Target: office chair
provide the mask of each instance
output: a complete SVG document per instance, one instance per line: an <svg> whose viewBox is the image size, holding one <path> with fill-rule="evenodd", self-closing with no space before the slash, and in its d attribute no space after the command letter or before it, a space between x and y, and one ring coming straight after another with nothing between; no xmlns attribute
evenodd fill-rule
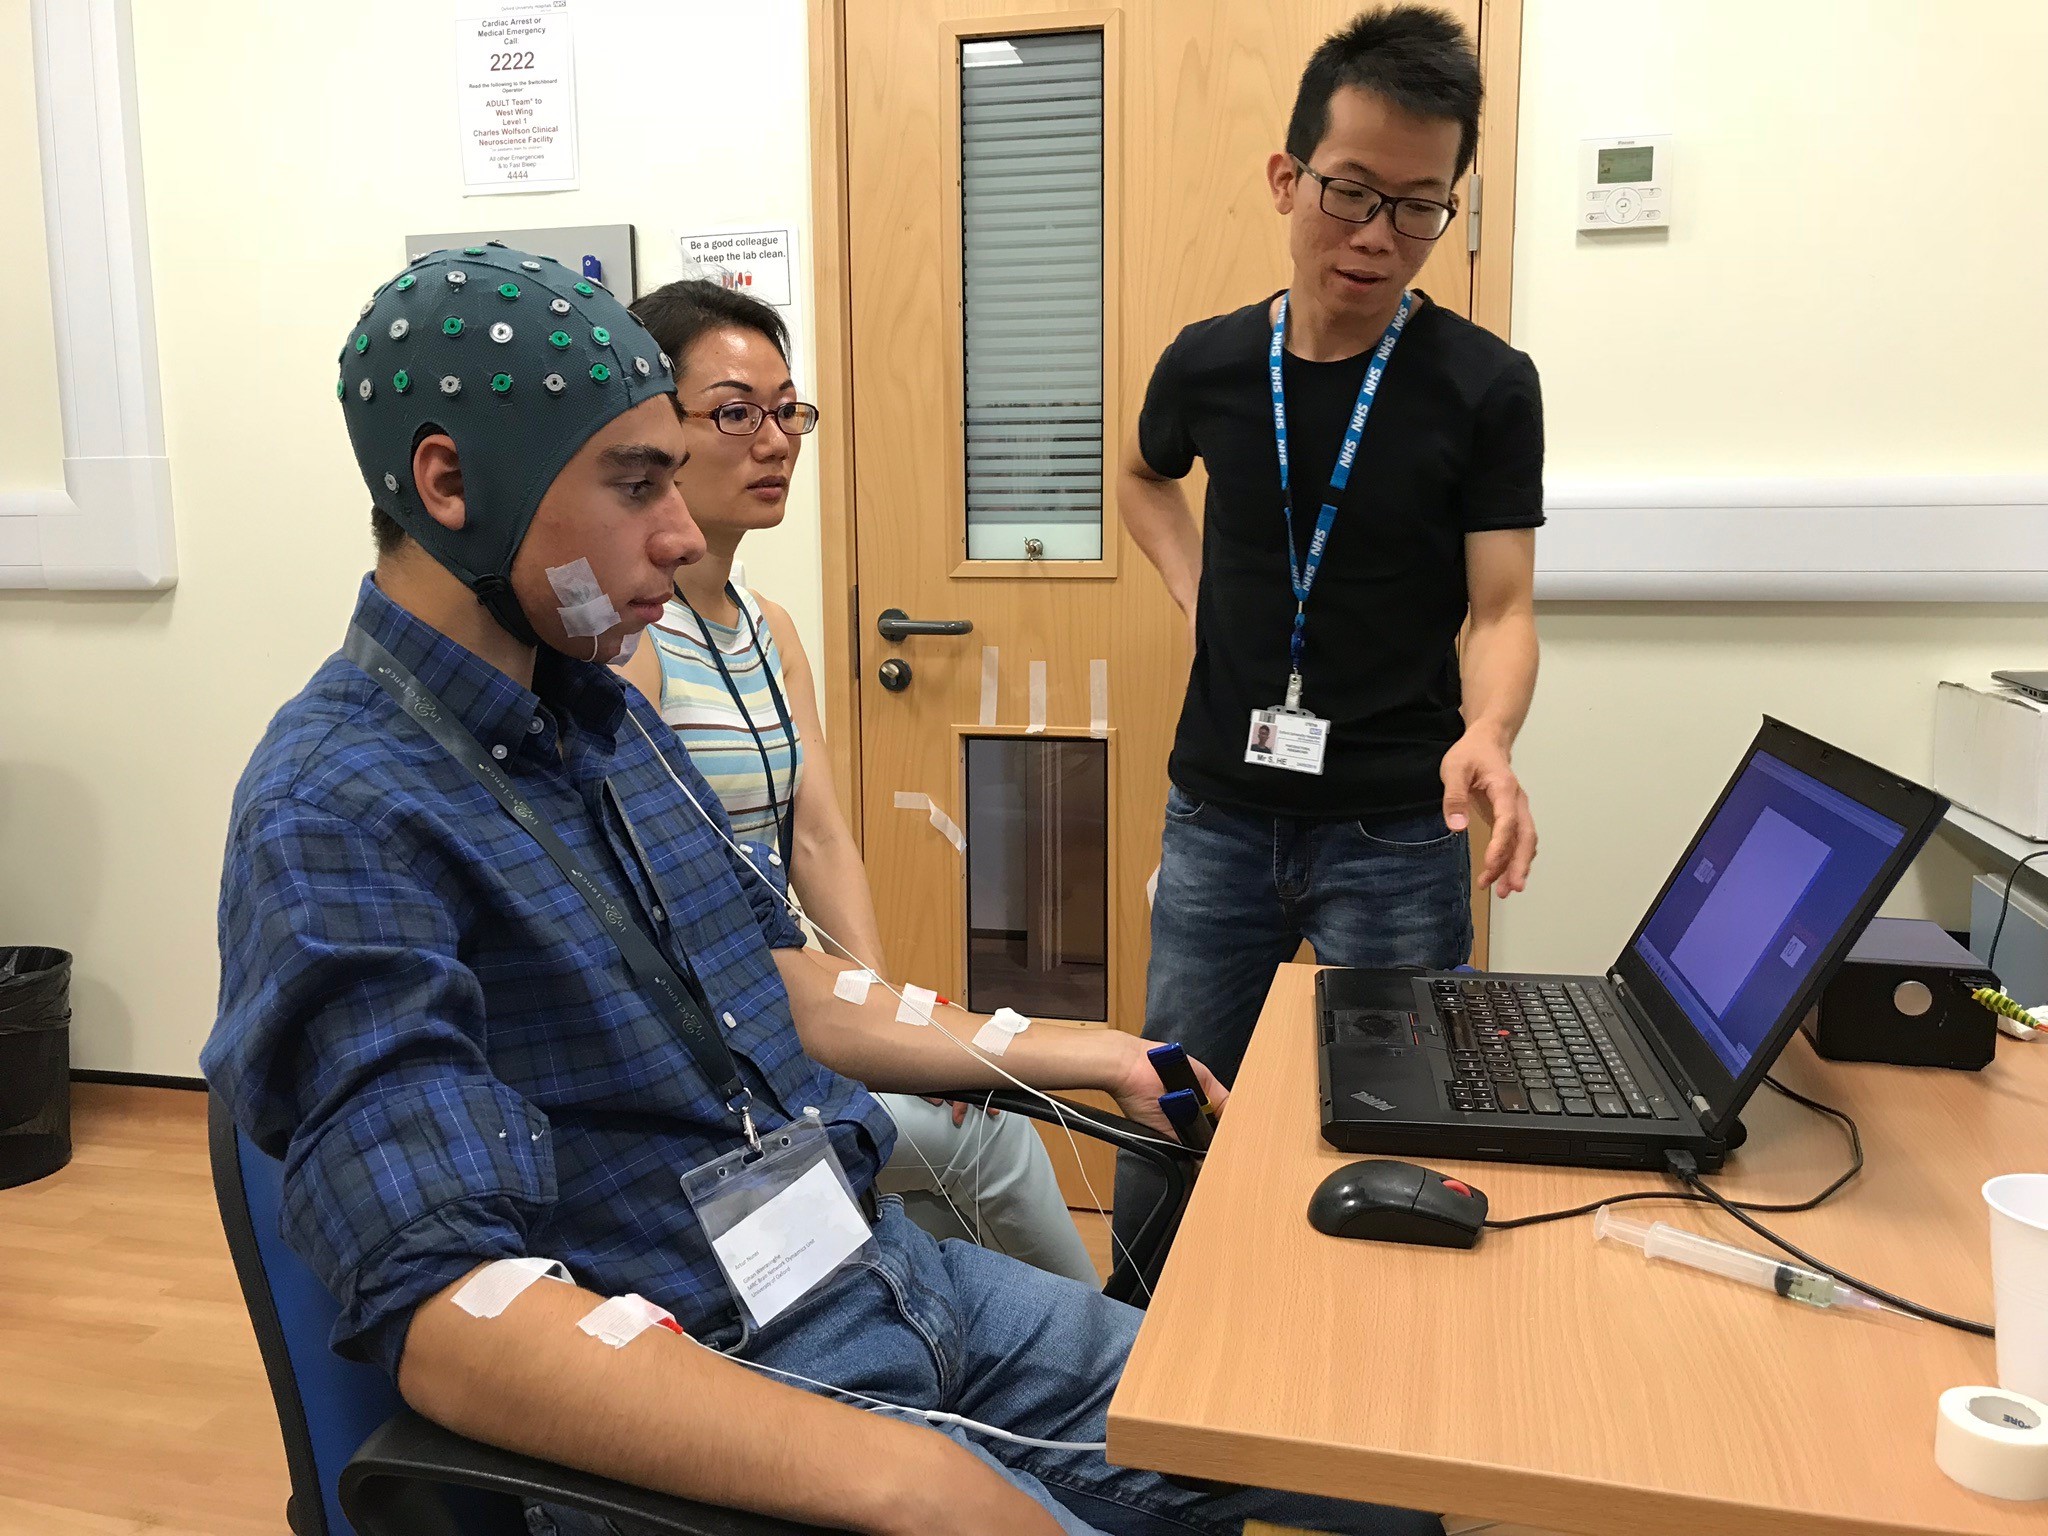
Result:
<svg viewBox="0 0 2048 1536"><path fill-rule="evenodd" d="M213 1179L228 1244L276 1405L291 1480L286 1519L293 1536L527 1536L522 1499L605 1516L639 1536L814 1536L818 1528L676 1498L486 1445L446 1430L407 1409L383 1371L335 1356L327 1342L340 1308L322 1284L279 1236L282 1167L241 1134L220 1096L209 1095L209 1139ZM1166 1187L1104 1289L1115 1300L1148 1295L1177 1227L1192 1179L1194 1157L1122 1118L1060 1100L1073 1129L1140 1156L1158 1171ZM1048 1122L1057 1118L1048 1104L1025 1093L972 1090L952 1096Z"/></svg>

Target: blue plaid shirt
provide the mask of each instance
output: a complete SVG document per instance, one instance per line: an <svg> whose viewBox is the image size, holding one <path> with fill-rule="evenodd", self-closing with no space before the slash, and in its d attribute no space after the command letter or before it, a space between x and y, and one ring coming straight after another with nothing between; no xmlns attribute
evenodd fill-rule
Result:
<svg viewBox="0 0 2048 1536"><path fill-rule="evenodd" d="M333 1347L395 1372L413 1308L486 1259L533 1254L555 1258L598 1293L639 1292L698 1332L732 1317L729 1294L678 1176L740 1144L737 1122L558 868L481 786L356 665L335 655L274 719L237 786L219 912L221 1007L201 1065L258 1147L284 1161L282 1235L341 1302ZM894 1138L886 1113L864 1090L804 1056L771 950L801 946L802 932L683 799L628 709L708 811L724 814L657 711L607 670L541 650L532 692L405 612L365 579L355 618L498 758L584 866L626 895L672 962L693 967L738 1062L762 1130L817 1107L856 1191L867 1188Z"/></svg>

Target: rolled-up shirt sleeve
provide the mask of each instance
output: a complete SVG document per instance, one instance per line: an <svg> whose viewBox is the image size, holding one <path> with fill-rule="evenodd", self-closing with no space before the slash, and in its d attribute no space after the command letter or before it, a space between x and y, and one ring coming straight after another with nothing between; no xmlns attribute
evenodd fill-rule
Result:
<svg viewBox="0 0 2048 1536"><path fill-rule="evenodd" d="M261 1150L284 1161L281 1236L340 1302L331 1342L338 1354L377 1363L395 1377L413 1309L483 1261L522 1254L557 1199L550 1126L541 1111L493 1076L483 1051L483 990L461 958L457 916L430 885L431 873L407 868L366 828L288 796L247 808L230 837L220 917L223 969L219 1020L201 1060L208 1078Z"/></svg>

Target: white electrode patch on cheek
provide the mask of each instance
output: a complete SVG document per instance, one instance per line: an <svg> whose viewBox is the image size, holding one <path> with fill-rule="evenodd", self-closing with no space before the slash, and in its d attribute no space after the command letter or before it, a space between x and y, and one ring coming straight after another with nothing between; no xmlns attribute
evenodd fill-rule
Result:
<svg viewBox="0 0 2048 1536"><path fill-rule="evenodd" d="M561 604L558 611L569 638L592 638L620 625L619 613L599 584L587 559L579 558L568 565L545 568L545 573Z"/></svg>

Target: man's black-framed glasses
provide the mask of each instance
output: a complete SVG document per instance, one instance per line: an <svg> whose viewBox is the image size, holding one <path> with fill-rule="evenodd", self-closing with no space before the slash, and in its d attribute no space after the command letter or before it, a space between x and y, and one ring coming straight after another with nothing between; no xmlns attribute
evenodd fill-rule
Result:
<svg viewBox="0 0 2048 1536"><path fill-rule="evenodd" d="M819 420L819 409L813 404L788 400L770 409L747 401L730 401L708 410L685 410L681 413L688 418L710 420L719 432L727 435L750 436L758 432L771 413L783 432L791 436L806 435L815 429Z"/></svg>
<svg viewBox="0 0 2048 1536"><path fill-rule="evenodd" d="M1320 183L1320 206L1323 212L1342 221L1361 225L1371 223L1385 207L1390 209L1393 228L1397 233L1413 239L1434 241L1443 234L1456 210L1456 204L1415 197L1391 197L1362 182L1324 175L1296 157L1294 163L1300 173Z"/></svg>

